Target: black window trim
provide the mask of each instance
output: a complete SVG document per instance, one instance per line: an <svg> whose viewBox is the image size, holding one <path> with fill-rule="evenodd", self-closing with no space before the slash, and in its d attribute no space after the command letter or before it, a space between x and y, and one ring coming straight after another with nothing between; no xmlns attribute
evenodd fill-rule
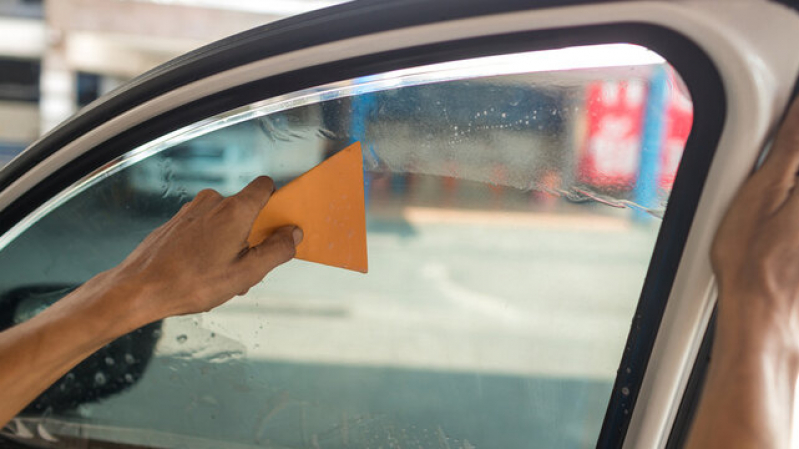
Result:
<svg viewBox="0 0 799 449"><path fill-rule="evenodd" d="M622 447L664 310L704 184L726 118L726 97L721 76L708 55L690 39L675 31L657 25L628 22L604 25L583 26L489 36L439 43L369 55L281 74L233 88L184 105L123 132L77 158L30 190L0 213L0 233L3 233L51 197L109 161L149 141L197 121L263 99L307 88L362 76L437 62L515 52L550 49L581 45L627 42L644 46L658 52L676 68L688 87L694 102L694 124L655 247L612 391L597 448L618 448ZM39 152L46 153L58 139L52 136L39 144ZM75 133L68 129L64 133L79 135L83 127L75 121ZM190 63L178 70L192 71ZM7 174L0 181L9 180Z"/></svg>

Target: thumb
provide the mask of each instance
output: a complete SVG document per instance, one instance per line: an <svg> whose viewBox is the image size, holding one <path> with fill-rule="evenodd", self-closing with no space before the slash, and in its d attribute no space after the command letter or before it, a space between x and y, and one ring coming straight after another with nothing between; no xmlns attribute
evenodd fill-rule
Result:
<svg viewBox="0 0 799 449"><path fill-rule="evenodd" d="M299 227L293 226L285 226L279 228L268 237L260 244L249 249L243 256L240 261L249 271L252 270L252 275L258 278L253 281L257 283L270 271L280 265L292 259L296 253L296 248L303 239L303 232Z"/></svg>

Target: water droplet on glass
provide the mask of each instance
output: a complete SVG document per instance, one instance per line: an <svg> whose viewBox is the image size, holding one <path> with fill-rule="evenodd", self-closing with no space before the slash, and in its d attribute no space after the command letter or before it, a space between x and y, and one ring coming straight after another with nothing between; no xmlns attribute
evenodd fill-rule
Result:
<svg viewBox="0 0 799 449"><path fill-rule="evenodd" d="M113 366L115 363L114 359L110 357L106 357L105 360L105 364L109 366Z"/></svg>
<svg viewBox="0 0 799 449"><path fill-rule="evenodd" d="M104 373L100 371L95 374L94 379L94 384L100 386L105 385L107 380L105 375Z"/></svg>
<svg viewBox="0 0 799 449"><path fill-rule="evenodd" d="M214 354L213 354L206 358L207 361L211 363L224 363L230 360L233 360L241 358L242 354L240 351L224 351Z"/></svg>
<svg viewBox="0 0 799 449"><path fill-rule="evenodd" d="M133 383L134 381L134 380L133 376L129 373L128 373L124 375L124 378L127 383Z"/></svg>
<svg viewBox="0 0 799 449"><path fill-rule="evenodd" d="M622 395L627 396L630 394L630 391L628 387L622 387L621 391Z"/></svg>
<svg viewBox="0 0 799 449"><path fill-rule="evenodd" d="M176 337L176 341L181 344L185 343L186 342L188 338L185 334L182 334Z"/></svg>
<svg viewBox="0 0 799 449"><path fill-rule="evenodd" d="M132 364L136 362L136 361L132 354L128 353L126 353L124 357L126 363L128 364Z"/></svg>

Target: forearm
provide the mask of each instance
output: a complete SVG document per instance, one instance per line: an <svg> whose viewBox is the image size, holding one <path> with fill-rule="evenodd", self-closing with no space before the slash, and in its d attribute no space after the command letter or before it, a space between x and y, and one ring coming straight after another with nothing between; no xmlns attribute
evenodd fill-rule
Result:
<svg viewBox="0 0 799 449"><path fill-rule="evenodd" d="M254 248L247 243L255 219L274 191L274 183L268 177L259 177L236 195L226 198L211 190L204 190L168 222L155 230L118 266L91 279L75 291L35 317L0 334L0 427L9 420L53 383L88 356L115 339L147 324L169 316L205 312L246 291L264 278L269 271L293 258L303 232L295 226L283 226Z"/></svg>
<svg viewBox="0 0 799 449"><path fill-rule="evenodd" d="M135 308L129 307L137 301L135 287L129 287L123 284L114 285L109 280L110 273L104 273L86 284L30 320L0 333L0 390L2 397L0 404L0 427L12 418L43 391L77 364L106 344L144 324L145 319L136 315Z"/></svg>
<svg viewBox="0 0 799 449"><path fill-rule="evenodd" d="M789 448L791 433L791 420L795 385L799 371L799 359L791 334L774 320L756 313L745 316L720 318L704 392L691 432L687 447L691 449L738 448Z"/></svg>

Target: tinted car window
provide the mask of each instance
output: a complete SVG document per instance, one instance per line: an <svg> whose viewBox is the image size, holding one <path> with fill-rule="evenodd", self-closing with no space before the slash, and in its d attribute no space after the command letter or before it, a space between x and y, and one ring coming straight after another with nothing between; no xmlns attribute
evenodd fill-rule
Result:
<svg viewBox="0 0 799 449"><path fill-rule="evenodd" d="M171 318L137 331L113 343L72 371L34 402L5 432L19 434L21 428L42 429L54 439L87 438L161 447L266 447L581 448L594 446L685 140L691 128L691 103L678 77L664 60L641 47L608 45L481 58L376 75L266 100L183 129L133 151L52 200L27 222L11 231L0 254L0 308L4 327L26 320L97 273L116 265L152 230L205 187L231 195L260 173L272 176L280 187L356 140L363 144L370 274L365 275L299 261L282 266L244 296L206 314Z"/></svg>

